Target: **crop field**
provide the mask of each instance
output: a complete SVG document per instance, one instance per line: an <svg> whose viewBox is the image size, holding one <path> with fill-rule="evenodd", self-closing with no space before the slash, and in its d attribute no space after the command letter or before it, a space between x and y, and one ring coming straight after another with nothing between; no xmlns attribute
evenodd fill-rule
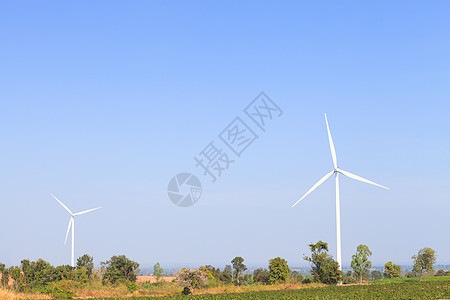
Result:
<svg viewBox="0 0 450 300"><path fill-rule="evenodd" d="M437 299L450 299L450 280L433 280L435 281L415 282L411 282L375 283L367 285L333 286L295 290L266 291L242 293L225 294L184 296L170 296L150 298L148 297L142 297L126 298L135 300L152 299L171 300L186 299L213 300L232 299L241 300L250 299L254 300L273 299L363 299Z"/></svg>

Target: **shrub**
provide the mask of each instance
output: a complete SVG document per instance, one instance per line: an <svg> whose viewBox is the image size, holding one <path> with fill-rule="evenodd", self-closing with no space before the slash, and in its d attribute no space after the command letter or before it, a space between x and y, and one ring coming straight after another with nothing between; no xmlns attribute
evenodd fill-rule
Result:
<svg viewBox="0 0 450 300"><path fill-rule="evenodd" d="M136 275L139 271L139 264L129 259L124 255L114 256L109 260L100 264L106 266L106 270L103 276L103 280L102 281L104 284L108 282L114 284L119 281L128 281L135 282L137 278Z"/></svg>
<svg viewBox="0 0 450 300"><path fill-rule="evenodd" d="M129 292L132 293L139 290L139 286L134 282L128 281L126 281L126 285Z"/></svg>

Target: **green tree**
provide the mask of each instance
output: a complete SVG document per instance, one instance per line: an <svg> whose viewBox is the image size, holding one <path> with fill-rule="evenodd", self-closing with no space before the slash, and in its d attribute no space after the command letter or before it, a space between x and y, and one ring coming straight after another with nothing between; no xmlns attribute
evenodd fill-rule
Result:
<svg viewBox="0 0 450 300"><path fill-rule="evenodd" d="M184 268L179 271L178 272L176 276L176 281L179 285L189 289L190 294L192 294L194 289L199 288L203 286L206 286L208 283L207 275L203 272L199 270L195 269L192 269Z"/></svg>
<svg viewBox="0 0 450 300"><path fill-rule="evenodd" d="M358 245L356 254L352 256L351 266L353 269L355 274L359 280L359 283L362 283L363 279L364 275L365 276L372 265L371 263L368 259L372 254L372 253L366 245Z"/></svg>
<svg viewBox="0 0 450 300"><path fill-rule="evenodd" d="M371 272L371 279L374 280L382 279L382 277L383 277L381 272L377 270L375 270Z"/></svg>
<svg viewBox="0 0 450 300"><path fill-rule="evenodd" d="M219 273L218 279L223 282L230 283L232 282L232 269L231 265L226 265L223 271Z"/></svg>
<svg viewBox="0 0 450 300"><path fill-rule="evenodd" d="M289 277L290 271L289 267L286 260L279 257L272 259L269 260L269 282L270 284L274 284L285 283Z"/></svg>
<svg viewBox="0 0 450 300"><path fill-rule="evenodd" d="M15 266L14 266L10 268L10 271L11 277L14 281L14 289L16 289L22 291L21 287L23 278L21 269L19 267Z"/></svg>
<svg viewBox="0 0 450 300"><path fill-rule="evenodd" d="M243 263L244 259L241 257L235 257L231 262L235 271L235 279L238 285L240 284L240 279L239 281L240 275L243 271L247 270L247 268Z"/></svg>
<svg viewBox="0 0 450 300"><path fill-rule="evenodd" d="M390 260L389 262L386 263L384 267L385 267L384 272L384 277L389 278L393 278L400 277L401 267L398 265L393 264Z"/></svg>
<svg viewBox="0 0 450 300"><path fill-rule="evenodd" d="M93 259L93 257L88 255L89 254L85 254L77 259L77 264L76 268L79 269L85 268L85 273L88 278L91 278L94 266Z"/></svg>
<svg viewBox="0 0 450 300"><path fill-rule="evenodd" d="M158 261L154 266L154 268L153 275L156 276L157 280L158 283L161 280L163 272L164 272L164 269L160 267L160 265Z"/></svg>
<svg viewBox="0 0 450 300"><path fill-rule="evenodd" d="M436 260L436 255L434 250L430 248L427 247L420 250L416 256L415 254L412 258L414 261L414 265L413 270L419 273L419 281L421 281L422 280L422 276L424 271L429 271L433 272L433 265L435 264Z"/></svg>
<svg viewBox="0 0 450 300"><path fill-rule="evenodd" d="M1 279L1 283L3 287L7 287L9 282L10 272L9 268L6 268L5 265L6 264L0 263L0 272L2 276Z"/></svg>
<svg viewBox="0 0 450 300"><path fill-rule="evenodd" d="M301 283L303 280L304 279L302 274L301 274L297 271L292 271L290 275L291 279L292 277L293 282L297 283Z"/></svg>
<svg viewBox="0 0 450 300"><path fill-rule="evenodd" d="M220 276L221 272L220 269L214 267L210 265L204 265L206 266L202 266L198 269L206 273L208 277L208 280L220 280Z"/></svg>
<svg viewBox="0 0 450 300"><path fill-rule="evenodd" d="M254 271L253 276L254 281L257 282L264 284L268 284L269 282L269 273L267 269L259 268Z"/></svg>
<svg viewBox="0 0 450 300"><path fill-rule="evenodd" d="M339 265L328 253L328 246L326 242L319 241L315 244L310 244L311 256L309 257L305 256L304 259L312 263L311 271L314 281L320 282L327 284L336 284L342 281L343 276L343 272L339 269Z"/></svg>
<svg viewBox="0 0 450 300"><path fill-rule="evenodd" d="M129 259L124 255L117 256L113 256L110 260L100 263L106 267L106 270L103 276L103 280L102 280L104 284L108 282L114 284L119 281L128 281L135 282L137 278L136 275L139 271L139 263L133 261Z"/></svg>

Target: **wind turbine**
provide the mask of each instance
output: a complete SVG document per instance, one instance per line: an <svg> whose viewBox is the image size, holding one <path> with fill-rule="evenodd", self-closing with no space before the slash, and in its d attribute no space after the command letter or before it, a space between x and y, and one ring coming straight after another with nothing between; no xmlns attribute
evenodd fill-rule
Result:
<svg viewBox="0 0 450 300"><path fill-rule="evenodd" d="M71 247L72 245L71 254L71 266L75 268L74 257L74 226L75 228L74 222L75 216L81 215L90 212L102 208L100 207L99 207L92 209L87 210L76 213L72 213L69 208L65 205L57 198L52 194L51 194L66 210L71 216L67 230L64 244L66 244L68 235L71 227L72 227L72 242Z"/></svg>
<svg viewBox="0 0 450 300"><path fill-rule="evenodd" d="M337 253L337 261L339 265L340 270L342 270L341 253L341 242L340 219L340 208L339 185L339 174L341 174L356 180L360 181L380 187L386 189L390 189L386 187L373 182L351 173L340 169L337 164L337 160L335 148L333 142L330 131L326 115L325 113L325 119L327 128L328 136L331 152L334 169L321 178L318 182L311 187L309 191L302 196L292 207L296 205L314 190L334 174L335 176L336 200L336 231Z"/></svg>

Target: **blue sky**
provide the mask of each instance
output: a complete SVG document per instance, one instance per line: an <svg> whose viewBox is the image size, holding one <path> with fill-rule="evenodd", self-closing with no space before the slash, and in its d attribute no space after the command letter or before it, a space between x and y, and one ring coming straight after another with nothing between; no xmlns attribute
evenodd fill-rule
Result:
<svg viewBox="0 0 450 300"><path fill-rule="evenodd" d="M331 179L293 209L291 205L332 167L323 113L327 113L341 168L392 188L388 191L345 178L341 179L342 264L347 265L359 244L367 244L373 252L373 263L411 263L410 257L426 245L438 251L438 263L450 263L449 221L450 199L448 184L450 177L450 18L450 2L444 1L311 2L303 1L215 1L152 1L0 2L0 134L1 138L0 199L2 214L0 260L9 265L19 264L22 258L43 258L56 265L70 262L70 245L62 245L69 216L51 196L52 192L75 212L102 205L103 209L76 219L76 257L88 252L97 264L116 254L124 254L141 263L214 264L221 267L237 255L249 263L262 264L280 255L291 265L303 265L308 243L325 240L335 255L334 183ZM259 137L214 184L195 167L194 157L226 127L263 90L285 113L272 122L265 133L258 131ZM179 172L193 172L204 184L201 200L190 208L177 207L168 200L167 183Z"/></svg>

